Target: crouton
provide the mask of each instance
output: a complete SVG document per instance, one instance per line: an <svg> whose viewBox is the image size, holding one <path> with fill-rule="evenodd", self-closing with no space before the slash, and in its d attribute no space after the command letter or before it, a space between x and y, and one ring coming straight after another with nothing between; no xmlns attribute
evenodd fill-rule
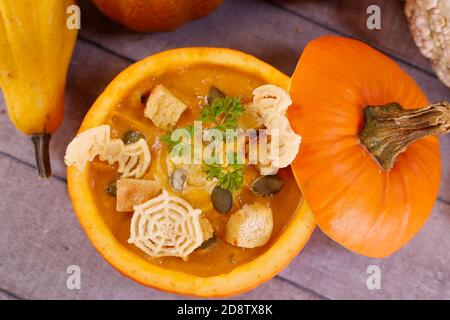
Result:
<svg viewBox="0 0 450 320"><path fill-rule="evenodd" d="M147 118L151 119L154 124L161 129L169 129L175 126L181 115L187 107L184 103L179 100L166 88L162 85L158 85L153 88L147 101L145 109L144 114Z"/></svg>
<svg viewBox="0 0 450 320"><path fill-rule="evenodd" d="M202 230L203 236L203 242L208 240L213 237L214 231L214 229L212 225L208 219L206 218L204 214L200 217L200 225Z"/></svg>
<svg viewBox="0 0 450 320"><path fill-rule="evenodd" d="M133 212L133 205L139 205L156 196L161 192L161 186L160 182L154 180L140 179L118 179L116 185L117 185L116 194L116 210L119 212Z"/></svg>
<svg viewBox="0 0 450 320"><path fill-rule="evenodd" d="M231 215L226 227L225 240L232 245L245 248L253 248L262 246L268 242L271 236L273 225L272 210L260 203L255 203L250 205L245 205L238 211Z"/></svg>

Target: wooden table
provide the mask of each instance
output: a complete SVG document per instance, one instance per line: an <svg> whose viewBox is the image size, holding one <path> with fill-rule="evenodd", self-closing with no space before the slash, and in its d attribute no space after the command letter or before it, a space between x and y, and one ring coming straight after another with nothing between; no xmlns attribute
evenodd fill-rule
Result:
<svg viewBox="0 0 450 320"><path fill-rule="evenodd" d="M450 99L449 91L434 75L427 60L421 56L408 31L401 0L281 1L227 0L220 9L205 19L191 23L173 33L143 34L128 32L107 20L87 1L82 1L82 28L72 62L67 86L65 121L52 142L52 160L54 176L46 181L38 181L30 141L14 129L8 118L4 101L0 98L0 299L176 299L180 297L139 286L118 273L97 254L87 239L74 215L67 193L65 168L63 161L66 146L75 134L86 111L109 82L123 69L138 59L169 48L191 46L217 46L234 48L248 52L272 64L288 74L292 72L300 54L308 41L322 34L338 34L364 40L393 58L418 82L431 100ZM387 259L380 260L361 257L342 248L317 230L299 256L278 276L256 289L235 298L264 299L381 299L450 298L450 137L441 138L443 169L441 190L430 219L417 237L399 252ZM376 3L382 8L382 30L368 30L366 26L366 7ZM381 290L369 290L366 285L367 267L375 264L381 268ZM81 269L81 290L66 289L67 269L68 265L78 265Z"/></svg>

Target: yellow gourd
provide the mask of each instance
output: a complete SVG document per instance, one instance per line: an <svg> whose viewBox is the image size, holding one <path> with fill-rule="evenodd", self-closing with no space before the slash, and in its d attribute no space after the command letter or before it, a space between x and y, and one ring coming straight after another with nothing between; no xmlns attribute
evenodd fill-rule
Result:
<svg viewBox="0 0 450 320"><path fill-rule="evenodd" d="M67 71L77 35L77 30L70 30L66 25L68 7L76 2L72 0L0 0L0 85L2 89L10 118L18 130L32 137L35 147L38 170L41 177L47 177L51 174L48 149L51 134L55 132L61 123L63 116L64 93Z"/></svg>

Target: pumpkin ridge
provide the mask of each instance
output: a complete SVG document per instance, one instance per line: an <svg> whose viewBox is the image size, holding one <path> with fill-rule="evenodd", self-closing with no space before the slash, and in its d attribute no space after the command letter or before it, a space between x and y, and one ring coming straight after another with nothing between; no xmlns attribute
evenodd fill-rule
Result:
<svg viewBox="0 0 450 320"><path fill-rule="evenodd" d="M344 183L341 188L337 191L332 194L330 192L328 198L322 200L321 205L318 206L313 208L313 212L317 212L319 215L319 212L331 202L332 202L338 198L350 188L352 188L351 184L344 185ZM360 173L362 172L366 164L366 159L362 160L364 161L359 161L360 165L358 169L354 170L349 168L349 170L355 171L352 174L353 178L348 180L353 180L357 178ZM317 174L312 174L310 180L316 180L318 179L313 177L315 176L317 177ZM318 173L319 172L323 172L323 169L317 168ZM348 151L349 154L354 153L352 149L350 152L350 147ZM336 155L335 157L335 161L340 161L338 160ZM352 147L357 149L357 146ZM365 158L369 155L365 155L364 158ZM336 184L332 187L336 187L337 183Z"/></svg>
<svg viewBox="0 0 450 320"><path fill-rule="evenodd" d="M358 172L348 185L348 188L339 194L339 197L333 202L342 203L344 208L342 211L342 215L347 216L358 215L356 216L370 215L372 222L364 224L368 226L375 223L381 216L375 213L378 211L374 208L367 212L360 210L356 210L360 202L364 203L366 200L362 197L353 201L348 200L347 194L362 193L367 193L368 197L371 197L374 193L369 191L380 188L384 185L385 178L384 175L381 179L377 178L376 181L371 181L370 184L366 183L368 177L372 176L373 165L370 160L366 159L367 160L361 161L362 165ZM362 223L348 222L347 224L353 224L355 228L360 229L364 227L366 233L360 238L367 239L369 231ZM376 198L372 202L380 204L374 205L374 207L381 207L381 200ZM347 241L351 240L353 243L355 240L354 233L350 233ZM336 206L330 206L330 213L334 208ZM351 229L349 225L346 229Z"/></svg>
<svg viewBox="0 0 450 320"><path fill-rule="evenodd" d="M440 168L439 170L435 170L437 171L435 175L438 179L438 183L433 183L436 179L431 178L432 175L428 174L422 174L424 181L428 181L429 186L433 189L434 189L433 192L437 195L434 197L437 197L440 181ZM426 160L424 160L421 156L422 152L417 152L417 156L415 157L411 160L409 161L415 161L413 162L417 165L421 172L426 172L430 170ZM427 144L417 143L415 142L413 146L412 144L408 147L413 148L417 148L419 149L423 148L427 148ZM439 167L441 167L440 162L439 148L434 148L434 152L436 157L436 161L439 162ZM414 177L418 174L415 172ZM405 156L409 156L406 153Z"/></svg>
<svg viewBox="0 0 450 320"><path fill-rule="evenodd" d="M385 186L385 190L386 190L381 201L380 206L379 214L377 216L376 222L373 226L369 233L367 234L367 238L372 238L377 231L377 229L384 224L388 216L386 213L388 207L388 203L390 191L390 183L392 178L390 172L387 172L385 176L386 182ZM390 229L386 230L383 236L387 236L392 232L388 231L392 228L393 224L390 224Z"/></svg>

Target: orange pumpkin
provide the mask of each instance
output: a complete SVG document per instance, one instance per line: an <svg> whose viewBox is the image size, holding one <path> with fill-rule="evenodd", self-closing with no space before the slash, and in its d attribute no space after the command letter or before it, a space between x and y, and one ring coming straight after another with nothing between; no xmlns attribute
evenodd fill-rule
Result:
<svg viewBox="0 0 450 320"><path fill-rule="evenodd" d="M90 169L91 164L82 172L72 166L67 169L69 194L80 222L94 246L106 260L125 275L144 285L170 292L207 297L229 296L249 290L270 279L289 263L304 246L315 227L314 216L305 201L301 201L292 216L265 250L241 264L236 264L227 271L215 273L225 263L225 259L219 261L209 260L214 256L208 253L202 259L214 262L211 272L205 272L200 262L192 264L190 269L180 261L167 265L160 261L156 263L133 248L127 241L129 234L129 218L108 207L109 201L104 198L99 198L98 194L106 194L100 180L109 177L106 170L101 175ZM86 115L80 128L80 132L109 122L112 117L122 113L126 123L138 128L149 136L152 131L150 120L133 116L133 106L126 102L129 95L139 101L137 105L138 114L144 112L140 101L141 93L136 94L137 87L148 88L150 79L154 80L171 71L181 70L184 75L190 67L199 66L209 70L222 70L217 80L223 85L227 84L226 69L241 73L242 83L254 78L261 79L262 83L272 83L286 90L290 79L280 71L250 55L230 49L218 48L182 48L162 52L146 58L130 66L116 77L99 97ZM210 84L208 74L215 71L201 71L201 77L205 84ZM187 81L186 87L190 92L199 76L192 76L192 82ZM230 81L227 85L230 89L240 85ZM170 79L175 83L187 78L178 78L176 76ZM153 154L153 161L158 162L159 154ZM119 231L125 226L123 234Z"/></svg>
<svg viewBox="0 0 450 320"><path fill-rule="evenodd" d="M127 0L93 0L96 6L107 16L111 19L135 31L145 32L154 31L170 31L176 29L190 20L198 19L208 15L219 6L224 0Z"/></svg>
<svg viewBox="0 0 450 320"><path fill-rule="evenodd" d="M441 171L441 164L437 134L450 131L450 108L448 102L444 102L429 106L427 99L417 84L392 60L370 47L356 40L333 36L325 36L312 41L305 49L291 80L289 90L294 103L289 112L289 118L293 127L303 138L301 149L292 167L297 180L322 230L338 243L359 254L371 257L385 257L395 252L413 238L428 218L438 193Z"/></svg>

